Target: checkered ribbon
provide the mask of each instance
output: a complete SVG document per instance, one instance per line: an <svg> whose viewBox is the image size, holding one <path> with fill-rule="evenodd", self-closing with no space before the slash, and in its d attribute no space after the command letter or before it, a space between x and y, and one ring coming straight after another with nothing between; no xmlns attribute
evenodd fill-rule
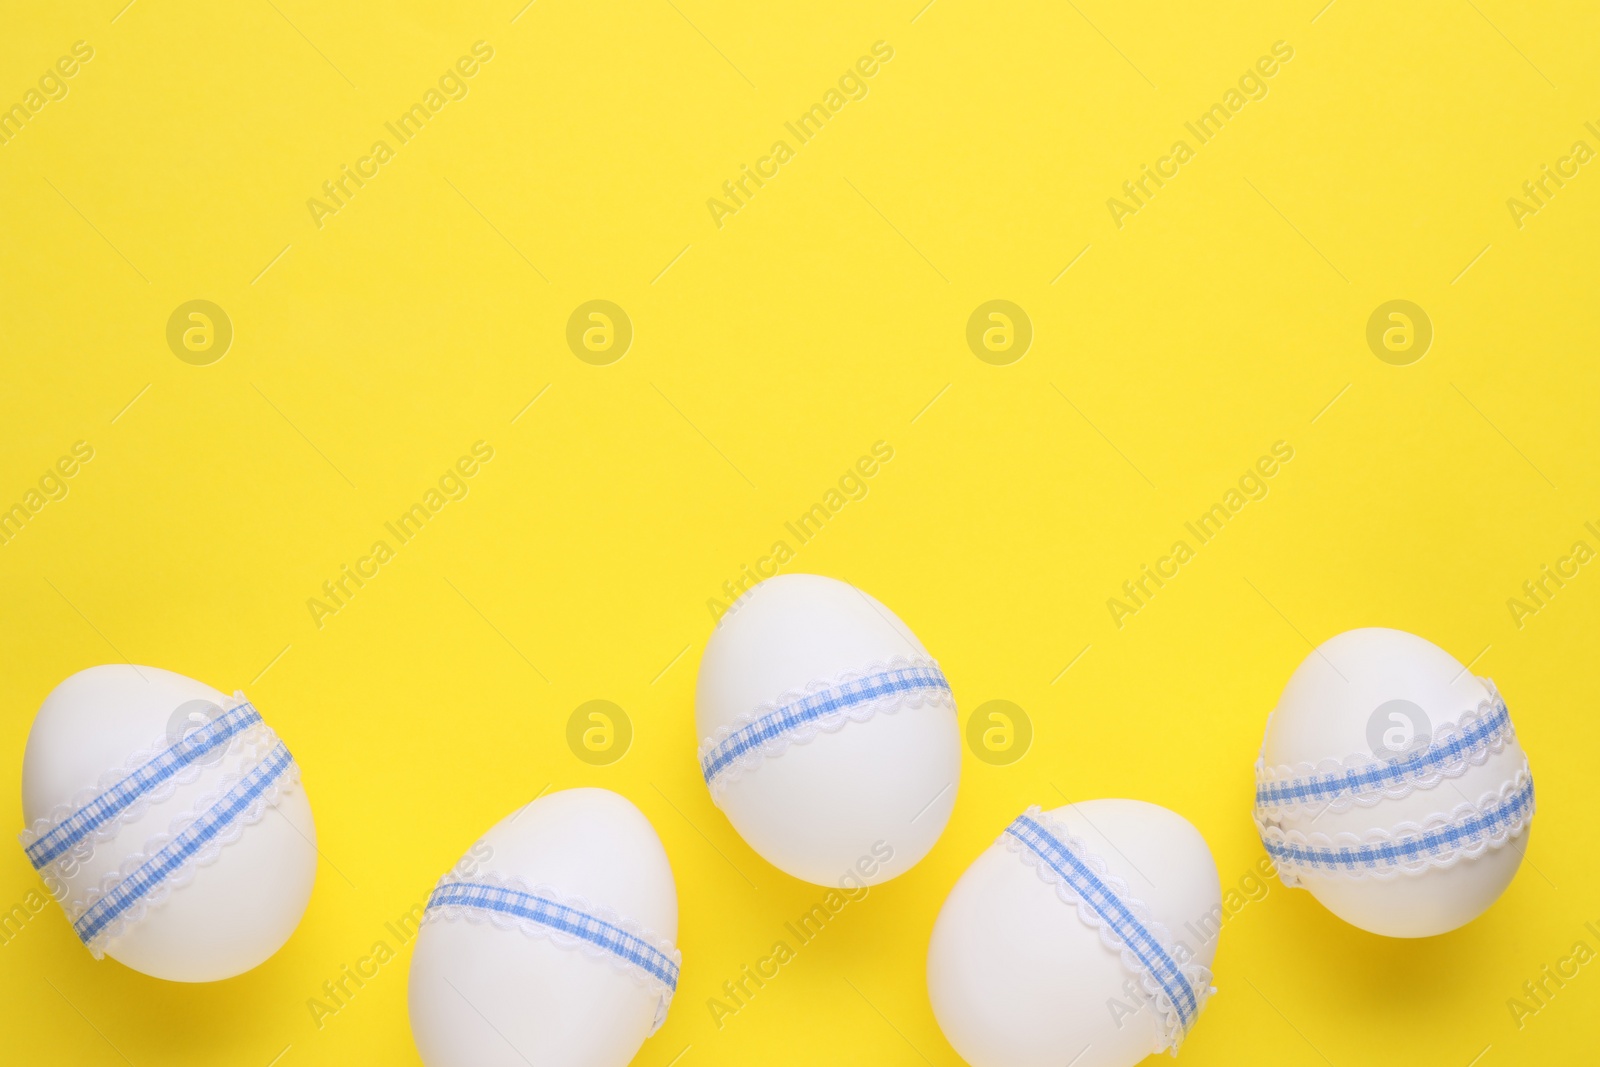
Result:
<svg viewBox="0 0 1600 1067"><path fill-rule="evenodd" d="M226 747L238 736L263 721L258 711L247 702L239 704L205 725L191 731L81 806L24 847L33 868L40 870L92 837L138 802L197 762Z"/></svg>
<svg viewBox="0 0 1600 1067"><path fill-rule="evenodd" d="M96 941L121 919L207 850L260 808L260 803L294 767L294 760L285 745L280 741L261 762L132 872L118 880L74 921L74 930L85 944L94 949Z"/></svg>
<svg viewBox="0 0 1600 1067"><path fill-rule="evenodd" d="M1174 1052L1197 1018L1205 996L1212 991L1208 988L1197 989L1168 941L1166 929L1134 912L1147 909L1124 897L1072 847L1046 824L1037 806L1015 819L1005 831L1059 878L1061 885L1098 920L1101 937L1123 949L1123 962L1136 964L1143 977L1150 979L1165 996L1176 1018L1176 1032L1164 1036Z"/></svg>
<svg viewBox="0 0 1600 1067"><path fill-rule="evenodd" d="M1398 759L1310 775L1273 779L1265 767L1258 767L1256 801L1259 817L1273 809L1367 797L1411 785L1447 770L1483 760L1488 753L1515 737L1506 705L1491 685L1491 700L1485 716L1469 720L1461 730L1452 732L1421 749Z"/></svg>
<svg viewBox="0 0 1600 1067"><path fill-rule="evenodd" d="M1524 774L1522 784L1505 795L1475 808L1458 809L1458 815L1441 825L1396 833L1382 840L1344 844L1291 841L1279 831L1263 834L1265 848L1282 873L1285 869L1350 874L1381 872L1407 867L1418 869L1479 848L1504 835L1515 835L1535 811L1533 780Z"/></svg>
<svg viewBox="0 0 1600 1067"><path fill-rule="evenodd" d="M442 908L463 908L531 923L584 942L639 970L646 977L660 982L666 988L668 1000L677 989L679 962L645 939L619 925L549 897L509 887L476 882L441 882L431 895L427 907L428 914Z"/></svg>
<svg viewBox="0 0 1600 1067"><path fill-rule="evenodd" d="M948 681L936 665L909 665L878 671L817 690L787 702L736 729L725 737L702 746L701 761L704 780L710 786L715 778L744 756L816 725L825 718L889 698L930 695L948 697L951 691Z"/></svg>

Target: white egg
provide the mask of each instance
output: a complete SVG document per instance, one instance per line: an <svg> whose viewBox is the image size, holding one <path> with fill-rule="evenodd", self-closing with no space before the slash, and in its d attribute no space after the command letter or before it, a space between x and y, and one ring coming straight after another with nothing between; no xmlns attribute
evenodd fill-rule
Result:
<svg viewBox="0 0 1600 1067"><path fill-rule="evenodd" d="M1222 920L1220 880L1206 841L1186 819L1160 806L1134 800L1108 799L1074 803L1043 814L1035 807L1016 820L961 876L939 912L929 946L927 977L933 1012L951 1046L974 1067L1129 1067L1154 1052L1178 1046L1212 993L1210 972Z"/></svg>
<svg viewBox="0 0 1600 1067"><path fill-rule="evenodd" d="M797 574L774 577L754 587L720 622L705 650L697 681L696 714L702 772L714 799L744 840L770 863L796 877L821 885L876 884L906 871L929 851L949 820L960 780L960 735L948 682L913 633L879 601L846 583L817 575Z"/></svg>
<svg viewBox="0 0 1600 1067"><path fill-rule="evenodd" d="M630 801L604 788L578 788L546 795L512 813L488 831L433 891L416 944L409 977L409 1014L413 1036L426 1067L623 1067L664 1020L682 961L677 949L677 895L668 858L650 822Z"/></svg>
<svg viewBox="0 0 1600 1067"><path fill-rule="evenodd" d="M290 753L248 703L176 673L145 666L103 665L75 673L50 692L36 715L25 749L22 776L24 847L88 947L148 975L175 981L214 981L244 973L269 958L293 933L310 899L317 861L312 813Z"/></svg>
<svg viewBox="0 0 1600 1067"><path fill-rule="evenodd" d="M1303 886L1335 915L1364 930L1393 937L1433 936L1462 926L1486 910L1507 887L1520 865L1533 812L1532 776L1500 695L1448 653L1420 637L1394 629L1368 628L1345 632L1320 645L1293 673L1269 719L1258 769L1256 818L1262 837L1286 884Z"/></svg>

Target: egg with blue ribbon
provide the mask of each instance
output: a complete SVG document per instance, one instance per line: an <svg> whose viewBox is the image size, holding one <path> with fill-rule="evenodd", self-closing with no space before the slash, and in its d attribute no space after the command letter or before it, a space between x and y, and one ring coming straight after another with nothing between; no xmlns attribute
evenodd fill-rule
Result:
<svg viewBox="0 0 1600 1067"><path fill-rule="evenodd" d="M143 974L179 982L216 981L244 973L266 960L289 939L309 903L316 867L315 827L296 761L258 709L239 692L231 696L183 675L153 667L119 664L92 667L68 677L44 699L30 731L21 772L25 828L20 837L25 855L65 912L74 932L96 958L108 956Z"/></svg>
<svg viewBox="0 0 1600 1067"><path fill-rule="evenodd" d="M1477 677L1451 654L1421 637L1395 629L1363 628L1336 635L1307 656L1289 679L1269 719L1256 769L1254 818L1264 846L1284 884L1305 889L1334 914L1362 930L1393 937L1430 937L1458 928L1488 910L1515 877L1528 845L1535 800L1531 769L1505 701L1491 680Z"/></svg>
<svg viewBox="0 0 1600 1067"><path fill-rule="evenodd" d="M413 1037L426 1067L624 1067L665 1021L683 961L676 945L678 913L675 883L665 851L651 823L628 799L606 789L578 788L544 795L512 812L483 835L435 885L425 906L409 973L409 1015Z"/></svg>
<svg viewBox="0 0 1600 1067"><path fill-rule="evenodd" d="M1204 838L1185 818L1163 807L1136 800L1102 799L1071 804L1046 812L1035 806L1017 816L956 882L938 914L929 943L926 980L934 1015L951 1046L973 1067L1129 1067L1158 1051L1177 1053L1214 991L1210 975L1224 916L1217 870Z"/></svg>
<svg viewBox="0 0 1600 1067"><path fill-rule="evenodd" d="M817 575L791 573L756 584L721 617L702 657L695 694L700 770L712 798L744 840L769 863L795 877L826 886L877 884L903 873L925 856L943 831L955 803L960 777L960 734L950 682L909 627L874 597L844 582Z"/></svg>

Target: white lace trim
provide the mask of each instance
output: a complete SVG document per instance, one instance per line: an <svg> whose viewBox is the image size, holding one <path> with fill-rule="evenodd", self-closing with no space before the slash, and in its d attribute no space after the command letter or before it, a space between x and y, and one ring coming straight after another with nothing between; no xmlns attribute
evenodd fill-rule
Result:
<svg viewBox="0 0 1600 1067"><path fill-rule="evenodd" d="M100 826L41 870L42 875L53 867L60 878L72 878L81 865L91 858L98 844L117 835L123 824L137 822L150 808L171 798L179 787L194 783L208 767L234 759L247 747L258 746L262 736L271 737L268 748L277 742L269 727L261 722L233 737L219 758L193 762L142 796L118 815ZM56 805L49 815L38 819L18 835L25 850L127 777L172 747L173 741L165 736L127 757L122 766L104 771L95 786L78 791L69 802ZM222 707L223 715L249 702L236 690L231 702Z"/></svg>
<svg viewBox="0 0 1600 1067"><path fill-rule="evenodd" d="M1504 751L1515 739L1515 730L1508 717L1506 731L1494 735L1486 746L1432 770L1383 787L1327 800L1308 799L1271 805L1272 814L1287 816L1305 812L1346 811L1355 806L1372 807L1386 800L1401 799L1415 791L1433 789L1448 779L1459 778L1474 766L1483 766L1492 757ZM1305 762L1267 767L1263 756L1257 758L1256 775L1257 786L1385 766L1385 762L1369 753L1355 753L1340 760L1328 758L1314 764ZM1444 745L1500 711L1504 704L1490 679L1480 679L1489 691L1489 697L1464 714L1458 722L1441 724L1434 733L1429 747Z"/></svg>
<svg viewBox="0 0 1600 1067"><path fill-rule="evenodd" d="M894 714L903 709L942 707L955 711L954 695L947 689L926 688L905 692L897 692L822 715L811 722L764 741L734 759L708 784L714 801L719 801L727 786L758 766L763 760L779 757L792 745L808 744L823 734L837 733L850 723L864 723L879 714ZM940 670L937 661L925 656L897 657L861 668L842 671L830 679L815 680L798 689L788 690L775 699L740 715L700 743L699 756L701 761L731 736L760 719L809 696L870 676L894 670L913 669Z"/></svg>
<svg viewBox="0 0 1600 1067"><path fill-rule="evenodd" d="M1285 830L1274 821L1256 820L1263 844L1296 846L1310 849L1331 850L1395 844L1469 821L1490 809L1504 807L1533 783L1526 759L1516 775L1496 789L1484 793L1476 804L1464 801L1447 812L1434 812L1420 821L1403 821L1389 828L1373 828L1362 833L1340 832L1333 834ZM1461 862L1501 849L1525 833L1534 815L1534 803L1530 794L1526 812L1471 842L1410 860L1391 862L1381 866L1357 866L1331 871L1324 866L1296 864L1273 856L1281 882L1290 887L1303 886L1302 871L1326 877L1371 878L1386 881L1402 875L1417 876L1435 869L1449 869Z"/></svg>
<svg viewBox="0 0 1600 1067"><path fill-rule="evenodd" d="M255 798L248 808L181 865L127 908L86 945L95 959L102 959L108 946L174 891L192 882L198 868L216 863L224 847L239 840L248 826L259 823L269 808L275 807L299 782L299 766L291 759L269 788ZM127 856L117 871L106 874L98 883L87 888L81 896L67 901L69 886L42 870L46 884L74 925L98 901L111 892L224 797L235 786L266 758L277 744L275 739L247 760L247 764L220 780L215 789L198 800L189 810L172 821L167 832L150 836L142 849Z"/></svg>
<svg viewBox="0 0 1600 1067"><path fill-rule="evenodd" d="M1007 831L999 839L1046 883L1054 887L1059 900L1073 908L1081 921L1098 934L1102 944L1119 955L1124 966L1156 1007L1158 1019L1158 1043L1152 1052L1169 1051L1175 1056L1186 1032L1179 1013L1157 979L1089 904L1082 900L1051 865L1020 840ZM1034 805L1024 813L1064 844L1103 881L1176 962L1193 990L1196 1002L1195 1020L1209 998L1216 993L1210 970L1194 960L1181 960L1169 930L1152 916L1146 903L1132 895L1125 880L1110 872L1104 860L1056 820Z"/></svg>
<svg viewBox="0 0 1600 1067"><path fill-rule="evenodd" d="M590 958L605 960L617 970L628 974L637 984L649 988L657 997L658 1003L650 1034L654 1034L664 1022L675 991L656 976L599 945L527 918L474 907L450 904L427 906L422 924L443 921L464 921L503 930L517 930L534 940L545 940L563 949L578 950ZM456 884L480 884L543 898L605 922L644 942L671 960L681 969L683 956L676 946L637 921L620 916L612 908L592 903L582 897L564 894L545 884L531 885L521 878L485 872L468 878L445 874L435 888Z"/></svg>

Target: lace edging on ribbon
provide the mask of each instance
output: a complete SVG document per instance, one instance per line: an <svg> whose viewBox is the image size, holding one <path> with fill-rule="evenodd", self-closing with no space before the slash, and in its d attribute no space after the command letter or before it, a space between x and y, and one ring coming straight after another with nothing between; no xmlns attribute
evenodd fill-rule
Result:
<svg viewBox="0 0 1600 1067"><path fill-rule="evenodd" d="M117 871L109 873L80 898L67 902L65 883L45 878L62 905L79 936L96 959L103 958L107 946L177 889L191 882L198 868L215 863L225 847L239 840L248 826L257 823L299 782L298 766L280 741L253 765L221 780L217 789L196 803L191 810L173 820L167 832L151 836L142 850L127 857Z"/></svg>
<svg viewBox="0 0 1600 1067"><path fill-rule="evenodd" d="M807 744L823 733L837 733L850 723L863 723L878 715L927 706L954 708L953 695L935 660L919 657L897 657L862 668L842 671L831 679L814 681L744 713L701 742L699 754L703 775L716 800L726 786L768 759L782 755L792 744ZM855 700L851 688L869 693Z"/></svg>
<svg viewBox="0 0 1600 1067"><path fill-rule="evenodd" d="M1368 753L1355 753L1341 760L1330 758L1318 762L1267 767L1263 758L1258 758L1256 769L1256 805L1259 812L1283 816L1311 809L1343 811L1355 806L1371 807L1387 799L1399 799L1419 789L1433 789L1448 778L1457 778L1504 750L1516 736L1508 711L1492 680L1480 679L1490 694L1456 722L1440 724L1426 748L1394 760L1382 760Z"/></svg>
<svg viewBox="0 0 1600 1067"><path fill-rule="evenodd" d="M60 877L72 877L78 866L90 859L99 843L115 836L123 824L137 821L153 806L169 800L180 786L196 782L208 764L199 760L214 751L214 746L205 748L151 785L133 792L126 802L115 802L83 827L67 835L65 842L53 842L43 850L37 847L83 813L178 746L185 744L197 733L248 708L250 715L240 729L227 735L220 761L237 757L244 748L258 744L262 736L272 737L271 732L240 691L234 693L232 700L212 722L187 732L176 741L164 737L129 756L122 765L103 772L95 786L77 792L69 802L60 804L20 833L19 839L35 868L42 871L53 866Z"/></svg>
<svg viewBox="0 0 1600 1067"><path fill-rule="evenodd" d="M1374 828L1361 834L1288 831L1272 822L1256 821L1264 845L1277 867L1280 878L1288 887L1303 885L1302 873L1333 874L1351 878L1391 879L1401 875L1416 876L1434 869L1448 869L1460 862L1502 848L1525 833L1536 810L1531 772L1526 761L1515 776L1496 789L1483 794L1477 803L1463 802L1448 812L1436 812L1419 821L1404 821L1391 828Z"/></svg>
<svg viewBox="0 0 1600 1067"><path fill-rule="evenodd" d="M607 906L590 903L585 898L563 894L548 885L531 886L520 878L484 872L468 878L447 874L438 881L425 910L423 922L458 921L489 925L502 930L516 930L530 937L607 962L656 994L657 1008L650 1033L654 1033L664 1022L677 986L683 956L674 944L633 919L624 918ZM588 933L573 933L534 916L544 913L547 918L566 918L567 911L607 930L590 929ZM524 905L511 910L486 905L491 895L472 892L483 888L492 891L500 902ZM631 943L636 941L646 952L637 951ZM647 956L649 951L660 955L659 961Z"/></svg>
<svg viewBox="0 0 1600 1067"><path fill-rule="evenodd" d="M1153 1051L1168 1050L1173 1056L1210 996L1215 994L1210 970L1193 960L1180 962L1169 930L1152 916L1146 903L1131 894L1125 880L1110 872L1105 862L1080 839L1035 805L1023 814L1069 851L1106 887L1171 960L1191 992L1195 1004L1187 1019L1159 979L1103 917L1048 861L1014 833L1015 822L1000 836L1000 841L1047 884L1052 886L1061 901L1074 909L1080 920L1096 933L1107 948L1118 953L1125 969L1131 974L1157 1009L1159 1046Z"/></svg>

